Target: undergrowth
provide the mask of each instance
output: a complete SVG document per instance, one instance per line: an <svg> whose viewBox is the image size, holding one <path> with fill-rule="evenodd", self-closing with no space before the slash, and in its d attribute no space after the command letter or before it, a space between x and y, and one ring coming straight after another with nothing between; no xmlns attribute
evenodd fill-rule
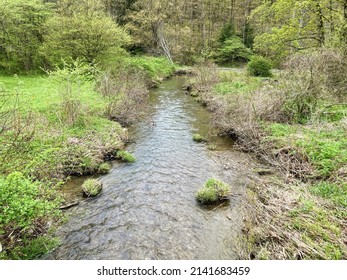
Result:
<svg viewBox="0 0 347 280"><path fill-rule="evenodd" d="M270 166L279 173L280 179L273 180L254 178L255 184L249 188L248 195L249 216L245 224L246 242L248 246L245 250L243 257L259 259L347 259L346 226L347 138L347 118L345 90L347 86L342 55L331 51L318 53L297 55L289 59L281 71L277 72L275 77L264 79L247 77L242 71L230 71L227 75L220 72L217 79L215 68L197 66L197 76L192 81L192 93L213 112L213 125L217 127L221 133L228 135L236 140L236 146L243 151L255 154L261 163ZM204 81L209 81L210 87L205 86ZM339 84L334 84L333 80L338 80Z"/></svg>
<svg viewBox="0 0 347 280"><path fill-rule="evenodd" d="M149 85L172 74L175 68L163 58L135 57L121 59L128 62L115 65L116 69L100 70L77 59L69 64L63 63L63 67L55 69L42 76L0 76L0 204L5 207L0 208L0 259L29 259L36 258L53 248L58 242L52 238L53 229L61 220L59 208L61 202L57 191L70 176L78 176L109 172L110 166L106 161L115 159L117 151L122 150L128 140L127 131L122 125L128 125L139 118L141 109L137 104L144 104ZM134 161L134 156L122 153L123 160ZM101 87L100 82L103 76L106 80ZM114 93L115 84L120 85ZM117 73L117 75L108 75L108 73Z"/></svg>

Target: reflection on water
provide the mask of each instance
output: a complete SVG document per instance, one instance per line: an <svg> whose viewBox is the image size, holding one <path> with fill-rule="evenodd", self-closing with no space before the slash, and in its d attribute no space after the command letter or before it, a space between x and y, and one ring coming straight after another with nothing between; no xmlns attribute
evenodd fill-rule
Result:
<svg viewBox="0 0 347 280"><path fill-rule="evenodd" d="M233 184L234 192L239 192L242 187L232 182L233 174L222 169L203 143L198 145L192 141L193 133L212 136L209 125L209 113L191 98L181 91L184 81L183 77L177 77L164 83L151 93L151 112L144 120L136 125L132 133L135 141L127 149L137 157L137 162L133 164L118 164L108 175L101 177L104 187L101 196L83 201L76 207L69 210L70 220L58 232L63 244L49 257L57 259L232 259L237 258L236 233L239 228L236 222L238 200L236 196L230 203L215 209L201 208L195 201L195 192L209 177L215 177ZM216 136L211 138L219 150L231 149L232 143L228 140Z"/></svg>

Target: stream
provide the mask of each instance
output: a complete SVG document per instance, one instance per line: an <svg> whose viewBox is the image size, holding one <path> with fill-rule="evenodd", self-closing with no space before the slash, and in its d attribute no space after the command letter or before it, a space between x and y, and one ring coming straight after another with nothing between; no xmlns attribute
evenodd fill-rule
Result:
<svg viewBox="0 0 347 280"><path fill-rule="evenodd" d="M244 157L232 149L233 144L230 139L216 136L210 127L210 113L182 90L185 81L185 77L175 77L162 83L159 88L151 91L150 98L150 110L142 120L131 129L130 134L133 141L127 148L137 159L136 163L130 164L115 162L110 173L99 178L103 184L103 190L100 196L96 198L83 199L77 206L68 210L69 221L59 229L57 233L61 240L61 245L46 258L53 259L101 259L105 260L120 259L128 260L167 259L238 259L240 254L240 234L243 220L241 209L245 191ZM232 196L231 201L220 206L202 207L195 201L195 193L211 176L232 185ZM205 134L210 142L201 144L196 143L191 139L194 133ZM80 192L81 179L77 179L69 184ZM212 143L214 150L207 149Z"/></svg>

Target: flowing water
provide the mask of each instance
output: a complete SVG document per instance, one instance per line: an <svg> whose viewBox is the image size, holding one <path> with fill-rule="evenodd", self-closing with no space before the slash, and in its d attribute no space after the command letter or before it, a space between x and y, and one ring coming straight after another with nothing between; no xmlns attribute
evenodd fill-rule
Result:
<svg viewBox="0 0 347 280"><path fill-rule="evenodd" d="M100 178L103 184L102 195L96 198L83 200L79 205L69 210L69 220L58 232L63 244L49 257L56 259L236 259L239 255L238 236L242 219L240 206L244 191L244 184L241 174L221 163L220 159L233 148L230 140L213 135L210 129L210 114L198 103L182 91L185 78L177 77L163 83L159 88L151 92L150 111L132 130L131 135L134 142L126 149L136 155L137 161L133 164L115 163L111 173ZM230 203L217 207L200 207L195 200L195 192L211 176L233 185L233 196ZM215 146L217 151L210 151L207 144L197 144L191 139L194 133L207 134L209 139Z"/></svg>

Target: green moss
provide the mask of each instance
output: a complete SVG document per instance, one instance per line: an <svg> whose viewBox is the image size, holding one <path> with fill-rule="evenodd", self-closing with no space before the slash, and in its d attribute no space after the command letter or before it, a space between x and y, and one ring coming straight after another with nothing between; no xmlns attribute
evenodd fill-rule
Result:
<svg viewBox="0 0 347 280"><path fill-rule="evenodd" d="M93 179L89 179L85 181L82 186L83 193L88 197L93 197L98 196L102 189L102 184L97 180Z"/></svg>
<svg viewBox="0 0 347 280"><path fill-rule="evenodd" d="M116 158L121 160L125 162L132 163L136 162L136 160L135 156L134 156L130 153L126 151L122 150L121 150L116 153Z"/></svg>

